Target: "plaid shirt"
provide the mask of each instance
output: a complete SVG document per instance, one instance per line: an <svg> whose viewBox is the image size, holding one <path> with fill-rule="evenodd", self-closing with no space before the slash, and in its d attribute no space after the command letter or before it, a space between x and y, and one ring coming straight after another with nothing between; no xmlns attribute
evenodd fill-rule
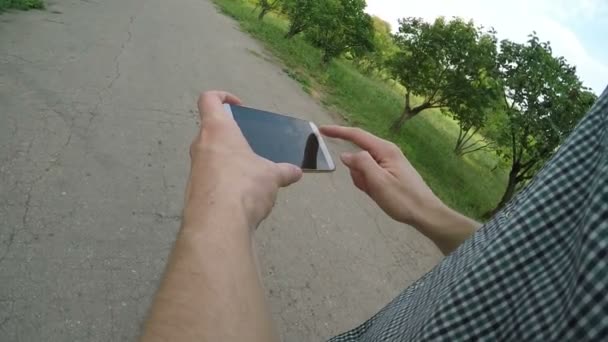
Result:
<svg viewBox="0 0 608 342"><path fill-rule="evenodd" d="M608 138L607 134L608 106L608 88L568 139L528 186L498 214L431 271L408 288L384 308L365 323L351 331L332 338L330 342L353 341L462 341L466 340L503 341L608 341Z"/></svg>

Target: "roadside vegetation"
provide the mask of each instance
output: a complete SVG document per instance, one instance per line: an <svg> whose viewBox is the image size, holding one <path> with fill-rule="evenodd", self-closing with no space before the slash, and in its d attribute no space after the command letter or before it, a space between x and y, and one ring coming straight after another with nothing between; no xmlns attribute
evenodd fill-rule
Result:
<svg viewBox="0 0 608 342"><path fill-rule="evenodd" d="M452 207L472 217L482 218L501 208L535 173L552 154L595 99L595 95L582 85L573 68L562 58L553 57L549 44L540 41L534 34L523 44L506 41L498 42L494 33L457 18L449 20L442 18L430 23L418 18L403 18L396 34L389 24L364 12L365 0L214 0L222 12L236 19L244 30L261 41L285 66L284 71L301 84L303 89L333 112L339 113L347 122L397 143L438 196Z"/></svg>
<svg viewBox="0 0 608 342"><path fill-rule="evenodd" d="M40 9L44 8L44 4L42 0L0 0L0 13L8 9L17 9L21 10L36 9Z"/></svg>

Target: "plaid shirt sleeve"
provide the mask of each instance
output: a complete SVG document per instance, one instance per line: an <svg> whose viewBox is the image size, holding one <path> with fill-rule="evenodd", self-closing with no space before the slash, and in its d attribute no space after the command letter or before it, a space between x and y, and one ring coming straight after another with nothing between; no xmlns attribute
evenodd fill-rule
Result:
<svg viewBox="0 0 608 342"><path fill-rule="evenodd" d="M555 155L520 194L490 221L431 271L409 287L373 317L355 329L330 339L331 342L354 341L461 341L466 340L505 341L608 341L608 139L606 131L608 116L608 88Z"/></svg>

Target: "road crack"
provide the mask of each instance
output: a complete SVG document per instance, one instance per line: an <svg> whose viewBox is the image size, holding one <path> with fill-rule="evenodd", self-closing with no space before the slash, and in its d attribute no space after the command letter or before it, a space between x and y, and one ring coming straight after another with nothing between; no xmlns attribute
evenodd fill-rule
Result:
<svg viewBox="0 0 608 342"><path fill-rule="evenodd" d="M131 16L129 22L127 33L127 38L121 45L119 53L114 57L115 71L114 76L109 83L106 88L106 90L111 89L116 81L120 78L121 74L120 62L120 58L124 52L126 46L131 42L132 38L132 33L131 28L135 19L135 16Z"/></svg>
<svg viewBox="0 0 608 342"><path fill-rule="evenodd" d="M30 205L34 184L43 177L41 176L30 183L29 188L26 194L26 199L24 205L24 212L21 218L22 230L26 227L27 223L27 219L29 214ZM9 235L8 241L6 245L6 250L0 258L0 266L7 257L9 253L14 242L17 228L13 223L11 232Z"/></svg>
<svg viewBox="0 0 608 342"><path fill-rule="evenodd" d="M137 16L131 15L129 21L127 32L127 37L121 45L119 53L113 58L114 68L114 75L110 81L105 88L100 91L98 95L98 100L93 109L90 113L90 117L88 122L86 126L86 132L88 132L93 121L99 114L99 108L103 105L104 97L107 93L113 87L115 83L121 76L120 58L123 54L125 49L132 39L132 26Z"/></svg>

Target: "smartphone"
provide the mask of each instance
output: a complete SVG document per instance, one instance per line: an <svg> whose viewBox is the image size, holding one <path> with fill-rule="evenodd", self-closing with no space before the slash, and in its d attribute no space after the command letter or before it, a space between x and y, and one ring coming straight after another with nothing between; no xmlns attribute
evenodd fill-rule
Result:
<svg viewBox="0 0 608 342"><path fill-rule="evenodd" d="M301 167L304 172L330 172L335 170L335 166L327 147L316 125L312 122L288 116L238 105L224 104L227 113L233 117L240 128L244 136L256 154L277 163L290 163Z"/></svg>

